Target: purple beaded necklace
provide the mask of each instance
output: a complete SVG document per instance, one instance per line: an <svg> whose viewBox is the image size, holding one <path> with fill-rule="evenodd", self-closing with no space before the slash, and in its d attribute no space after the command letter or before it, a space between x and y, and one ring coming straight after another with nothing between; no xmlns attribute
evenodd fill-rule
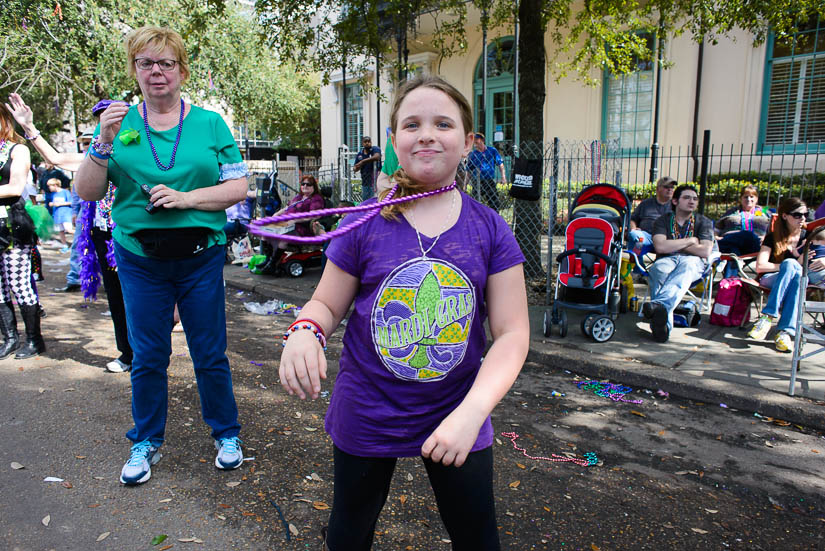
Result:
<svg viewBox="0 0 825 551"><path fill-rule="evenodd" d="M456 181L451 184L441 188L395 199L392 199L398 188L397 184L392 188L384 199L379 202L351 207L342 207L330 209L322 209L301 213L287 213L252 221L248 232L256 236L293 243L308 244L315 244L322 243L349 232L357 228L378 215L383 207L415 200L446 192L456 188ZM301 236L268 232L261 226L282 222L308 219L364 211L372 211L348 225L318 236Z"/></svg>
<svg viewBox="0 0 825 551"><path fill-rule="evenodd" d="M185 105L183 99L180 99L180 116L175 144L174 144L169 165L165 166L160 160L155 147L152 142L150 129L148 121L146 102L143 102L143 116L145 131L155 161L158 168L163 171L168 171L174 166L177 149L179 145L182 131L182 126L184 117Z"/></svg>

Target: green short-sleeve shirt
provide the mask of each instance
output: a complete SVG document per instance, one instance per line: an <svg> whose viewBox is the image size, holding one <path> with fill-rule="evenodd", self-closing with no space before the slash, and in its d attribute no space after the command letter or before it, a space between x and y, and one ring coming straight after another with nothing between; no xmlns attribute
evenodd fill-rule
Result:
<svg viewBox="0 0 825 551"><path fill-rule="evenodd" d="M145 256L139 243L133 234L142 229L205 227L212 230L209 245L224 244L226 240L223 228L226 222L225 210L209 211L190 209L161 209L154 215L144 211L149 199L137 183L146 183L150 188L162 184L179 191L187 191L216 185L221 181L244 176L246 171L240 152L228 127L218 114L193 105L185 118L173 168L167 171L160 170L155 162L137 106L132 106L123 121L120 130L134 129L140 133L139 141L133 141L125 145L117 137L114 141L114 151L108 165L108 177L117 188L112 209L112 218L116 225L112 235L118 244L135 254ZM177 126L165 131L152 131L152 141L161 163L168 166L177 134Z"/></svg>
<svg viewBox="0 0 825 551"><path fill-rule="evenodd" d="M382 168L382 172L391 177L399 167L400 163L396 154L391 140L387 140L387 144L385 150L385 159Z"/></svg>

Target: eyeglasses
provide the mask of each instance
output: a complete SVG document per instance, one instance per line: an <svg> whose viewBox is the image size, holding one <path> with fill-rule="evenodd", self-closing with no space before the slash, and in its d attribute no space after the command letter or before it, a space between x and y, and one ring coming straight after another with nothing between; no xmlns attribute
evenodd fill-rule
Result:
<svg viewBox="0 0 825 551"><path fill-rule="evenodd" d="M802 219L807 217L808 216L808 212L790 212L792 213L788 213L790 217L791 216L796 219Z"/></svg>
<svg viewBox="0 0 825 551"><path fill-rule="evenodd" d="M310 182L301 182L301 186L312 186L312 183Z"/></svg>
<svg viewBox="0 0 825 551"><path fill-rule="evenodd" d="M167 72L174 70L178 63L178 60L168 59L155 60L148 58L135 58L135 65L142 70L151 70L156 63L162 71Z"/></svg>

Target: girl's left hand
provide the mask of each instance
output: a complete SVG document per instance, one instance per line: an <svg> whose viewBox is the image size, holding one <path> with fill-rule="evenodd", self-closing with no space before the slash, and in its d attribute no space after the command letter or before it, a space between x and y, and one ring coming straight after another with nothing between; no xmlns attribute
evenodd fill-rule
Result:
<svg viewBox="0 0 825 551"><path fill-rule="evenodd" d="M170 209L174 208L179 209L186 209L191 208L187 201L187 193L175 190L164 185L160 184L151 188L151 195L150 200L156 207L160 207Z"/></svg>
<svg viewBox="0 0 825 551"><path fill-rule="evenodd" d="M809 270L815 272L819 272L825 269L825 258L816 258L809 262Z"/></svg>
<svg viewBox="0 0 825 551"><path fill-rule="evenodd" d="M463 465L478 436L479 431L486 418L486 415L479 419L477 415L464 411L460 406L443 420L431 435L427 438L422 446L422 456L448 466L454 464L457 468Z"/></svg>

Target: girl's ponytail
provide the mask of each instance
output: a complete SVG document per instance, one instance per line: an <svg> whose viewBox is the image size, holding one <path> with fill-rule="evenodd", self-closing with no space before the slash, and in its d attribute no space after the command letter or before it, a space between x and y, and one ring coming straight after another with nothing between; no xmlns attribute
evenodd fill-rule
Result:
<svg viewBox="0 0 825 551"><path fill-rule="evenodd" d="M426 191L426 187L413 181L406 173L402 167L399 167L394 174L390 177L390 181L398 184L398 189L393 198L400 198L405 197ZM388 220L396 220L398 215L410 209L415 201L410 201L406 202L394 204L382 208L381 213L382 217ZM379 201L384 199L392 187L392 186L379 192Z"/></svg>

